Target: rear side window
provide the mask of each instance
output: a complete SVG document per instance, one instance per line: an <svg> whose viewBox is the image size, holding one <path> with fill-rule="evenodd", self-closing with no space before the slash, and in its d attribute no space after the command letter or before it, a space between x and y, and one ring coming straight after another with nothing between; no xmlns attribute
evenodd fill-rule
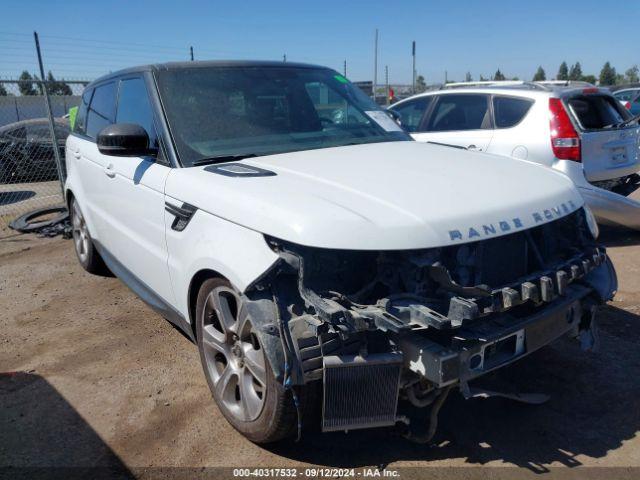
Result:
<svg viewBox="0 0 640 480"><path fill-rule="evenodd" d="M90 137L95 139L100 130L114 122L116 105L115 104L115 97L116 87L114 82L96 87L88 110L86 126L86 134Z"/></svg>
<svg viewBox="0 0 640 480"><path fill-rule="evenodd" d="M117 123L131 123L140 125L146 130L149 137L149 147L157 147L157 137L153 119L153 113L145 84L142 78L130 78L130 79L121 80L116 120Z"/></svg>
<svg viewBox="0 0 640 480"><path fill-rule="evenodd" d="M430 117L427 129L429 131L454 131L487 129L491 128L490 118L488 105L488 96L479 94L449 94L445 95L441 95Z"/></svg>
<svg viewBox="0 0 640 480"><path fill-rule="evenodd" d="M82 135L86 134L86 123L87 113L92 94L93 94L93 89L85 90L81 98L81 102L78 111L73 131Z"/></svg>
<svg viewBox="0 0 640 480"><path fill-rule="evenodd" d="M396 107L390 108L401 116L401 124L408 132L415 132L419 131L421 121L433 98L434 97L423 97L402 104Z"/></svg>
<svg viewBox="0 0 640 480"><path fill-rule="evenodd" d="M502 97L498 96L493 98L493 104L495 123L496 128L507 128L512 127L519 123L525 116L533 104L533 100L511 97Z"/></svg>
<svg viewBox="0 0 640 480"><path fill-rule="evenodd" d="M620 111L623 107L615 104L619 102L613 97L598 95L583 95L570 98L567 102L574 117L579 123L582 128L587 130L596 129L600 129L621 122L625 119Z"/></svg>

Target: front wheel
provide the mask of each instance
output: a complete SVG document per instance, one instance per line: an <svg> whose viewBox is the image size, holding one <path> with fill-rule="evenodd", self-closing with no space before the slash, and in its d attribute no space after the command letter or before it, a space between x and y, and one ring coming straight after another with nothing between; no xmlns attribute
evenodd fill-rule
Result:
<svg viewBox="0 0 640 480"><path fill-rule="evenodd" d="M276 441L293 434L297 425L297 414L291 393L276 381L251 318L248 313L238 292L225 279L213 278L205 281L200 289L197 301L196 318L197 340L204 372L213 397L225 418L236 430L255 443L267 443Z"/></svg>

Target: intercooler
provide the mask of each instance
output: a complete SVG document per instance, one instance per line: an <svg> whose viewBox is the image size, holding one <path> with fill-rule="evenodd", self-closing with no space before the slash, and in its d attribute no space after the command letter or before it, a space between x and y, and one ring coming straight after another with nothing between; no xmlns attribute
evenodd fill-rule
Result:
<svg viewBox="0 0 640 480"><path fill-rule="evenodd" d="M325 356L323 360L323 418L322 425L323 431L348 430L395 425L396 415L402 359L402 353L385 353L363 356Z"/></svg>

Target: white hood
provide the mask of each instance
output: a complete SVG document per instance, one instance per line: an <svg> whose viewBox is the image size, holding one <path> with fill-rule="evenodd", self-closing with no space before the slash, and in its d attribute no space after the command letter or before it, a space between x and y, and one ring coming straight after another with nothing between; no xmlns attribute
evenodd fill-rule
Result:
<svg viewBox="0 0 640 480"><path fill-rule="evenodd" d="M584 202L569 178L553 170L533 163L452 148L414 142L394 142L323 149L244 159L241 164L271 171L276 175L258 177L226 176L208 171L203 167L175 169L167 179L166 192L168 196L253 230L302 245L342 249L383 250L429 248L477 240L507 234L554 220L580 208Z"/></svg>

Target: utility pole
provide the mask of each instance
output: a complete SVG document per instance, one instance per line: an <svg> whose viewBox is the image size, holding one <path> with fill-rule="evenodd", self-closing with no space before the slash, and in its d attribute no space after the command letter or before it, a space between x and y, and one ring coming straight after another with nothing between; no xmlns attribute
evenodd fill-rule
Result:
<svg viewBox="0 0 640 480"><path fill-rule="evenodd" d="M345 58L343 66L343 75L346 79L347 75L347 62Z"/></svg>
<svg viewBox="0 0 640 480"><path fill-rule="evenodd" d="M373 90L373 95L374 103L376 100L377 81L378 59L378 30L376 27L375 31L374 54L374 67Z"/></svg>
<svg viewBox="0 0 640 480"><path fill-rule="evenodd" d="M446 69L445 72L445 86L448 82L448 73Z"/></svg>
<svg viewBox="0 0 640 480"><path fill-rule="evenodd" d="M190 50L190 60L193 61L194 61L193 45L192 47L191 45Z"/></svg>
<svg viewBox="0 0 640 480"><path fill-rule="evenodd" d="M287 53L283 54L283 63L286 63L287 62L287 58L286 54Z"/></svg>
<svg viewBox="0 0 640 480"><path fill-rule="evenodd" d="M389 66L385 65L385 82L386 88L385 86L386 96L386 104L388 107L389 103L389 92L390 94L389 87L389 82L388 67Z"/></svg>
<svg viewBox="0 0 640 480"><path fill-rule="evenodd" d="M54 157L56 164L62 195L62 201L64 202L65 197L64 186L64 171L62 167L62 160L60 155L60 151L58 147L58 141L54 126L54 119L50 102L47 86L45 82L45 76L42 58L38 35L34 30L34 38L41 78L42 91L45 99L45 103L48 117Z"/></svg>
<svg viewBox="0 0 640 480"><path fill-rule="evenodd" d="M415 94L416 92L416 43L414 40L412 43L412 93Z"/></svg>

